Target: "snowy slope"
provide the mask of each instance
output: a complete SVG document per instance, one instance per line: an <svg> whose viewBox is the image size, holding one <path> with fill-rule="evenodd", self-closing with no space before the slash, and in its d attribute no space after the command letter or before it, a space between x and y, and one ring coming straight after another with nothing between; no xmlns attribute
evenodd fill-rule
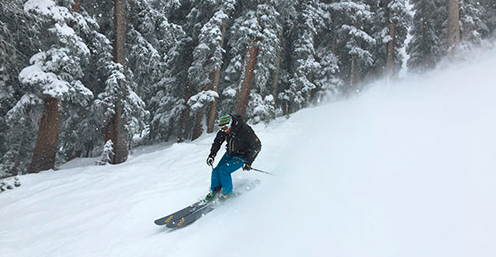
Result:
<svg viewBox="0 0 496 257"><path fill-rule="evenodd" d="M115 166L93 166L94 160L76 160L57 170L21 177L22 187L0 194L0 257L51 257L198 256L379 256L384 257L439 256L496 257L496 110L496 48L482 53L472 53L469 61L417 77L408 76L401 81L376 83L354 98L300 111L288 119L279 119L268 126L253 126L262 141L262 153L252 166L279 174L277 178L254 172L237 171L234 176L235 185L260 178L262 183L258 188L226 204L187 228L171 232L153 224L154 219L174 211L202 197L208 190L210 171L205 162L214 135L207 135L192 143L155 146L135 151L127 163Z"/></svg>

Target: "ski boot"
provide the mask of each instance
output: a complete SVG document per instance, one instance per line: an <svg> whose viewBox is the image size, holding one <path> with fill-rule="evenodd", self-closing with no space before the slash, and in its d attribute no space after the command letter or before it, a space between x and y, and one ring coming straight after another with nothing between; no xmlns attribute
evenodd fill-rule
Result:
<svg viewBox="0 0 496 257"><path fill-rule="evenodd" d="M214 200L219 192L221 191L221 187L217 187L212 191L211 189L204 199L205 201L209 202Z"/></svg>
<svg viewBox="0 0 496 257"><path fill-rule="evenodd" d="M232 193L228 194L220 193L218 197L220 202L223 202L231 198L232 197Z"/></svg>

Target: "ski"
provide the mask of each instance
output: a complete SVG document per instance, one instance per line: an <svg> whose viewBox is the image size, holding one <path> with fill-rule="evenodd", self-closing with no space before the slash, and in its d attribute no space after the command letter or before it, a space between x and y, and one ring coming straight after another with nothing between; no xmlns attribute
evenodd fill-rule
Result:
<svg viewBox="0 0 496 257"><path fill-rule="evenodd" d="M212 202L208 202L207 204L192 212L180 218L169 223L167 223L166 227L172 229L177 229L185 227L191 224L216 208L219 204L220 203Z"/></svg>
<svg viewBox="0 0 496 257"><path fill-rule="evenodd" d="M194 203L178 211L158 219L153 222L157 225L166 225L170 223L175 222L185 216L194 212L200 208L208 204L209 203L204 200L200 200L200 201Z"/></svg>
<svg viewBox="0 0 496 257"><path fill-rule="evenodd" d="M164 225L168 228L173 229L177 229L185 227L191 224L216 208L225 202L237 197L244 192L249 191L260 184L259 179L254 181L240 185L241 191L233 192L232 197L223 201L217 199L210 201L201 200L186 207L178 211L158 219L153 222L157 225Z"/></svg>

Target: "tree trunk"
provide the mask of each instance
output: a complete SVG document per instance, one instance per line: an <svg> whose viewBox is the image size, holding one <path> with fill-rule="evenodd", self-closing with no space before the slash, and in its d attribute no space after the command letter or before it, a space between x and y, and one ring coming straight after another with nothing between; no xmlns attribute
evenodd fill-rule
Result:
<svg viewBox="0 0 496 257"><path fill-rule="evenodd" d="M19 165L20 165L23 158L21 156L21 152L25 143L26 139L25 137L21 137L21 142L20 142L16 152L15 153L14 166L13 171L14 169L17 173L19 170Z"/></svg>
<svg viewBox="0 0 496 257"><path fill-rule="evenodd" d="M188 124L190 112L190 106L187 104L185 104L185 109L183 112L179 121L179 128L177 142L179 143L184 141L187 137L187 130L188 132L190 127ZM192 95L192 91L191 87L188 82L185 83L187 83L186 87L185 96L185 103L187 103Z"/></svg>
<svg viewBox="0 0 496 257"><path fill-rule="evenodd" d="M52 169L54 168L58 142L58 135L61 124L61 113L58 106L59 104L59 99L48 96L45 100L45 112L41 120L38 137L36 143L31 164L28 170L28 173L36 173L45 170Z"/></svg>
<svg viewBox="0 0 496 257"><path fill-rule="evenodd" d="M353 92L357 90L359 88L357 87L360 77L360 69L358 61L358 58L356 54L352 54L351 57L351 61L350 80L350 86L351 92ZM356 21L354 25L356 28L360 28L361 27L361 23L360 21ZM358 41L357 44L359 44Z"/></svg>
<svg viewBox="0 0 496 257"><path fill-rule="evenodd" d="M61 124L61 113L59 107L60 100L51 96L47 96L45 100L45 112L43 115L39 129L38 136L35 147L32 161L28 169L28 173L36 173L44 170L53 169L55 164L58 142L58 136ZM72 7L75 12L80 12L81 2L83 0L74 0ZM18 157L15 162L16 169L20 163ZM24 141L24 137L20 145L21 148Z"/></svg>
<svg viewBox="0 0 496 257"><path fill-rule="evenodd" d="M358 58L354 55L352 55L351 58L351 62L350 81L350 88L352 92L353 92L358 82L358 65L356 59Z"/></svg>
<svg viewBox="0 0 496 257"><path fill-rule="evenodd" d="M112 164L118 164L126 161L128 156L128 144L124 126L122 123L122 101L125 95L125 92L117 92L119 95L119 99L115 104L115 112L114 116L108 124L107 127L105 141L112 140L114 147L114 154L112 160ZM126 35L128 24L125 9L125 0L114 0L114 62L119 63L125 66L126 62L126 50L125 46L126 42ZM125 89L125 84L120 87Z"/></svg>
<svg viewBox="0 0 496 257"><path fill-rule="evenodd" d="M128 27L128 23L126 15L126 0L114 0L114 54L114 62L119 63L125 66L126 62L126 35Z"/></svg>
<svg viewBox="0 0 496 257"><path fill-rule="evenodd" d="M392 17L391 11L388 7L387 14L387 19L388 23L389 35L391 37L391 41L388 44L387 49L388 47L388 52L386 66L386 76L390 77L394 76L395 72L395 57L396 29L396 25L392 20L391 15Z"/></svg>
<svg viewBox="0 0 496 257"><path fill-rule="evenodd" d="M280 43L281 45L281 39L283 35L283 28L281 28L278 35L279 43L280 48L276 50L276 56L275 69L273 73L271 93L274 99L274 105L275 105L276 105L278 88L278 83L280 67L280 59L282 45L281 47ZM277 106L275 106L274 107L275 108Z"/></svg>
<svg viewBox="0 0 496 257"><path fill-rule="evenodd" d="M82 0L73 0L73 2L72 6L73 10L79 13L80 11Z"/></svg>
<svg viewBox="0 0 496 257"><path fill-rule="evenodd" d="M448 15L447 28L448 34L447 32L448 42L448 52L451 54L456 54L459 49L460 38L459 17L459 0L448 0L447 7Z"/></svg>
<svg viewBox="0 0 496 257"><path fill-rule="evenodd" d="M196 114L195 121L193 129L192 137L191 139L192 141L198 139L201 135L203 131L203 122L204 112L204 108L200 109L199 109Z"/></svg>
<svg viewBox="0 0 496 257"><path fill-rule="evenodd" d="M215 115L217 111L217 103L218 99L216 99L210 104L209 113L207 119L207 133L212 133L213 131L214 124L215 120ZM220 81L220 68L216 70L215 69L213 76L212 90L216 92L218 92L218 88ZM221 39L219 42L219 47L223 47L226 29L227 27L227 19L224 19L222 24L221 33Z"/></svg>
<svg viewBox="0 0 496 257"><path fill-rule="evenodd" d="M258 49L257 44L259 40L258 38L254 38L248 50L246 58L246 65L244 79L240 94L238 100L236 108L236 114L241 115L243 118L246 114L246 111L251 89L251 84L253 79L255 66L257 61Z"/></svg>
<svg viewBox="0 0 496 257"><path fill-rule="evenodd" d="M108 124L107 126L106 133L105 142L112 140L114 147L114 154L111 159L111 164L117 164L122 163L126 161L128 156L128 146L126 134L123 127L122 122L122 108L120 103L118 102L115 108L115 112L114 116Z"/></svg>
<svg viewBox="0 0 496 257"><path fill-rule="evenodd" d="M421 28L422 32L421 34L422 36L421 41L422 41L420 49L421 55L421 60L422 65L419 66L420 70L426 70L432 68L435 64L433 55L431 53L431 49L433 46L427 43L429 40L429 26L430 22L424 21ZM429 17L429 12L426 1L422 1L420 7L421 12L422 16L423 19L427 20L431 17Z"/></svg>
<svg viewBox="0 0 496 257"><path fill-rule="evenodd" d="M207 133L213 133L214 129L214 126L217 109L217 100L218 102L217 98L215 101L210 104L209 113L208 112L207 123ZM220 74L220 70L218 73ZM218 88L217 90L214 90L217 92ZM217 71L216 72L217 74Z"/></svg>

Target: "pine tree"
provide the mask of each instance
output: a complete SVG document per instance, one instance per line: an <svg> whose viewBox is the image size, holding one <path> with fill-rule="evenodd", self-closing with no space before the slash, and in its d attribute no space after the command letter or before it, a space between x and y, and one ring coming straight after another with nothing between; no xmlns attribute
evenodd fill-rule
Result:
<svg viewBox="0 0 496 257"><path fill-rule="evenodd" d="M411 30L412 39L407 48L407 52L410 57L407 64L410 71L421 72L433 68L441 57L445 55L445 49L443 46L443 39L446 34L442 32L442 24L446 19L446 13L443 11L442 6L437 0L411 0L415 12L413 26Z"/></svg>
<svg viewBox="0 0 496 257"><path fill-rule="evenodd" d="M310 99L312 102L319 103L326 97L334 98L335 99L341 96L346 90L346 86L342 78L340 65L341 61L340 57L338 56L337 45L338 31L335 27L335 20L334 22L332 3L330 4L320 4L320 8L322 8L322 19L324 25L320 26L319 33L314 37L315 45L315 58L319 63L320 68L317 71L314 76L314 82L317 88L315 95Z"/></svg>
<svg viewBox="0 0 496 257"><path fill-rule="evenodd" d="M58 162L62 163L77 157L94 157L99 155L104 143L105 121L106 117L104 108L101 107L102 101L97 98L93 98L88 104L83 106L71 103L65 103L64 106L69 111L64 112L63 120L59 137L61 143ZM85 7L80 7L80 20L84 20L88 27L80 31L84 32L81 36L85 41L91 53L84 67L84 76L81 80L86 87L91 90L95 97L104 92L105 87L105 80L109 77L111 73L110 69L114 67L112 52L112 43L102 34L98 32L100 28L98 23L87 13Z"/></svg>
<svg viewBox="0 0 496 257"><path fill-rule="evenodd" d="M320 31L326 27L325 20L327 16L325 12L317 1L309 0L299 1L296 9L298 13L296 26L293 31L295 40L292 46L293 51L291 61L289 86L279 97L288 107L284 108L292 112L301 109L309 104L316 93L321 90L315 83L315 79L321 68L315 48L316 46L315 40Z"/></svg>
<svg viewBox="0 0 496 257"><path fill-rule="evenodd" d="M336 28L336 32L338 36L337 49L339 49L338 54L342 62L341 69L349 73L346 77L349 87L348 92L358 90L358 86L365 74L375 62L373 52L377 42L373 36L373 31L370 30L370 25L373 20L373 13L370 11L371 7L364 0L356 1L348 1L344 0L340 2L331 4L334 16L334 21Z"/></svg>
<svg viewBox="0 0 496 257"><path fill-rule="evenodd" d="M192 62L193 40L185 33L177 42L177 46L172 49L168 53L172 53L168 59L169 74L161 84L165 86L163 90L159 91L156 96L152 99L152 103L160 107L160 111L152 121L152 129L155 122L158 121L168 126L161 126L160 130L165 130L163 134L168 137L176 134L178 143L191 138L191 134L193 123L190 118L190 107L187 103L193 94L193 90L190 84L187 71Z"/></svg>
<svg viewBox="0 0 496 257"><path fill-rule="evenodd" d="M148 144L172 140L182 141L196 138L203 133L206 125L208 134L213 131L215 117L222 113L240 112L251 123L268 122L275 117L292 113L313 103L321 101L327 96L335 97L358 90L364 79L396 74L402 61L398 53L403 46L410 20L404 0L286 0L205 0L119 0L127 13L114 18L114 1L84 0L47 0L42 2L33 0L0 1L0 142L0 176L27 171L36 145L38 131L49 131L46 141L51 143L50 156L38 158L51 160L45 168L53 167L53 152L60 163L74 158L101 156L107 139L116 134L112 141L121 157L113 163L125 160L125 152L146 137ZM411 70L420 71L432 68L448 52L448 0L411 0L415 11L411 42L407 49L410 56L408 66ZM496 34L496 5L494 0L460 0L460 33L462 41L479 44ZM45 130L39 123L45 109L51 110L44 117L54 117L50 130ZM123 30L114 30L114 23L122 26Z"/></svg>
<svg viewBox="0 0 496 257"><path fill-rule="evenodd" d="M280 1L277 10L280 13L279 24L281 24L281 29L279 32L280 51L278 55L279 60L276 64L276 72L272 82L272 95L274 99L276 115L290 115L288 114L295 111L293 110L289 110L291 103L287 90L290 88L291 84L290 82L292 78L292 69L294 45L293 43L298 39L294 29L297 27L299 11L295 8L299 5L299 0L289 0L287 1Z"/></svg>
<svg viewBox="0 0 496 257"><path fill-rule="evenodd" d="M475 44L481 44L483 39L487 37L490 33L490 23L484 19L484 15L486 12L486 8L479 1L471 0L460 0L460 17L461 27L460 29L461 39L463 42Z"/></svg>
<svg viewBox="0 0 496 257"><path fill-rule="evenodd" d="M217 103L219 96L218 91L220 80L220 74L223 63L224 46L224 42L228 20L231 13L233 12L235 1L230 0L221 2L218 9L208 21L201 29L198 38L198 43L193 52L193 62L188 71L189 80L197 93L189 99L188 104L196 117L196 127L192 138L193 140L200 136L203 130L200 126L203 122L204 113L208 110L207 123L207 133L213 132L213 125L216 115Z"/></svg>
<svg viewBox="0 0 496 257"><path fill-rule="evenodd" d="M5 144L8 148L6 153L4 153L0 167L2 170L11 175L15 175L25 173L29 166L30 162L28 161L32 156L34 145L36 138L36 132L39 126L38 121L39 117L41 114L39 110L43 108L43 100L34 94L24 94L14 107L8 111L5 117L5 122L8 127L8 133L6 137Z"/></svg>
<svg viewBox="0 0 496 257"><path fill-rule="evenodd" d="M14 98L12 93L12 89L7 87L6 83L8 80L8 76L6 72L6 68L3 65L3 60L0 64L0 102L3 102L0 106L0 142L7 142L8 127L4 117L7 111L8 107L6 103ZM8 151L8 146L5 144L0 144L0 157ZM0 177L6 176L6 173L0 163ZM5 46L0 49L0 55L5 56L4 52ZM2 26L3 31L5 31L6 27ZM2 40L2 43L6 42Z"/></svg>
<svg viewBox="0 0 496 257"><path fill-rule="evenodd" d="M280 44L280 39L278 36L281 28L278 22L280 14L277 11L277 1L259 1L256 10L257 20L261 28L259 35L257 61L254 72L254 76L252 84L251 91L246 113L246 118L253 123L257 123L263 121L267 123L271 120L275 118L275 101L272 90L273 85L272 77L276 71L276 66L279 61L278 56Z"/></svg>
<svg viewBox="0 0 496 257"><path fill-rule="evenodd" d="M280 40L278 36L281 29L278 23L280 14L276 11L278 2L274 1L260 1L256 3L244 2L244 7L238 18L234 22L230 30L229 45L229 50L230 61L225 71L225 83L229 85L223 89L223 109L226 112L233 112L241 115L252 122L267 121L274 118L275 114L274 109L275 105L272 88L275 81L271 80L279 61L277 57L280 45Z"/></svg>
<svg viewBox="0 0 496 257"><path fill-rule="evenodd" d="M459 0L447 0L447 44L448 50L447 48L448 53L452 54L456 54L459 50L460 38L460 29L459 25L460 21L459 16Z"/></svg>
<svg viewBox="0 0 496 257"><path fill-rule="evenodd" d="M145 103L136 92L146 92L146 86L138 85L135 80L132 70L128 68L128 56L135 57L127 46L128 44L129 34L136 35L136 31L130 31L129 16L130 18L128 4L135 4L137 2L121 0L114 0L113 41L113 62L110 62L106 69L107 74L105 84L105 88L102 93L98 94L98 99L95 103L94 109L100 111L103 115L105 124L105 142L112 140L114 147L113 164L121 163L127 160L129 147L132 143L133 136L142 132L146 125L149 118L149 113L146 109ZM137 70L139 74L142 71Z"/></svg>
<svg viewBox="0 0 496 257"><path fill-rule="evenodd" d="M139 1L132 1L132 10L137 11L131 14L131 19L129 36L130 46L127 66L133 76L129 78L137 85L135 92L145 101L151 104L147 107L151 115L150 134L147 140L168 140L171 135L176 134L179 121L181 117L182 111L186 110L184 95L184 73L188 63L182 63L188 58L183 58L189 40L182 27L170 22L163 12L173 13L174 3L166 1L156 0L147 2Z"/></svg>
<svg viewBox="0 0 496 257"><path fill-rule="evenodd" d="M38 125L33 120L36 116L36 112L31 108L22 108L15 109L26 115L19 115L14 119L10 119L8 114L22 98L26 89L17 79L19 71L28 64L30 56L36 53L41 47L42 42L39 38L41 34L36 16L25 12L22 0L13 0L11 1L0 1L0 118L0 141L5 143L0 144L0 173L4 173L12 175L25 171L30 161L24 161L31 157L35 135ZM17 111L12 110L11 114Z"/></svg>
<svg viewBox="0 0 496 257"><path fill-rule="evenodd" d="M47 6L38 6L35 1L28 1L24 7L44 18L49 37L45 39L49 48L34 55L30 61L32 65L23 69L19 75L20 82L31 87L31 92L44 101L45 111L41 120L38 137L30 167L28 172L37 172L48 169L54 168L58 142L58 136L61 124L61 118L60 101L70 101L84 105L88 99L92 97L92 92L85 87L80 80L83 76L82 67L90 52L84 42L68 24L76 24L79 20L74 17L74 12L70 6L70 1L60 2L61 6L57 6L52 2L50 8L44 8Z"/></svg>
<svg viewBox="0 0 496 257"><path fill-rule="evenodd" d="M372 71L375 76L385 75L389 77L393 77L397 75L402 64L402 57L400 54L400 49L404 47L406 38L408 33L408 28L411 23L411 18L406 5L406 0L383 0L375 3L370 2L370 5L374 14L373 21L370 25L373 36L376 40L376 49L374 53L375 62Z"/></svg>
<svg viewBox="0 0 496 257"><path fill-rule="evenodd" d="M126 161L128 157L128 140L124 126L124 106L127 101L126 97L131 93L128 86L128 81L125 74L124 68L126 64L127 50L126 46L127 42L128 20L127 6L125 0L114 0L114 24L113 53L114 61L117 65L106 83L106 95L104 94L104 99L111 101L107 102L112 112L106 128L105 142L111 140L114 145L114 154L111 163L118 164Z"/></svg>
<svg viewBox="0 0 496 257"><path fill-rule="evenodd" d="M78 7L79 13L75 13L85 26L77 28L91 52L87 62L91 64L83 67L85 75L81 80L97 97L94 101L89 102L90 106L82 108L81 106L66 102L65 107L71 111L64 112L70 115L64 115L60 136L62 150L58 155L60 163L78 157L92 157L100 155L104 144L106 128L115 113L116 103L123 106L121 120L125 138L131 144L132 135L142 132L148 118L143 101L134 93L138 87L131 72L126 72L124 66L116 64L114 60L112 42L104 35L98 32L103 29L100 25L107 26L112 19L110 15L98 15L100 11L111 13L112 5L107 5L99 2L83 1L87 4ZM104 17L110 20L96 20L91 17ZM85 7L90 7L89 10L98 12L90 15ZM97 10L92 10L93 6L98 6ZM124 80L123 75L127 76Z"/></svg>
<svg viewBox="0 0 496 257"><path fill-rule="evenodd" d="M103 165L102 166L112 162L113 157L112 157L114 154L114 146L112 141L110 140L105 143L102 154L100 160L95 164L99 165Z"/></svg>
<svg viewBox="0 0 496 257"><path fill-rule="evenodd" d="M149 113L145 109L145 104L139 96L134 91L131 87L133 85L132 81L128 80L125 74L124 66L120 64L114 64L110 75L105 83L106 87L104 92L98 95L95 107L103 114L106 125L106 129L105 142L111 139L114 144L114 158L111 163L115 164L127 160L127 154L128 145L133 135L140 133L144 128L145 122L148 118ZM119 154L119 148L121 152Z"/></svg>
<svg viewBox="0 0 496 257"><path fill-rule="evenodd" d="M485 21L486 21L489 28L490 34L491 37L496 38L496 1L490 0L483 0L479 1L484 7L485 10L483 14L484 20Z"/></svg>
<svg viewBox="0 0 496 257"><path fill-rule="evenodd" d="M234 112L243 116L245 115L250 93L252 79L258 53L257 41L260 41L259 35L261 28L255 11L256 5L248 7L248 4L237 18L235 19L233 24L229 30L229 63L225 70L225 80L229 85L222 91L223 99L223 110L234 110Z"/></svg>
<svg viewBox="0 0 496 257"><path fill-rule="evenodd" d="M168 141L171 136L179 134L179 124L183 113L186 109L185 99L185 87L184 73L188 65L187 51L190 47L191 38L187 36L182 27L177 24L172 23L169 18L172 14L176 18L177 13L182 13L173 2L157 0L153 1L131 1L132 9L136 11L130 14L131 18L129 37L130 46L127 66L132 73L132 81L137 87L135 91L147 104L146 109L150 112L149 131L145 138L148 143Z"/></svg>
<svg viewBox="0 0 496 257"><path fill-rule="evenodd" d="M184 30L190 38L191 42L190 48L185 51L185 56L188 61L185 65L185 70L180 71L186 73L180 77L182 81L185 84L186 90L184 101L187 105L182 114L181 121L179 122L180 128L180 132L178 137L178 141L181 141L185 139L185 134L189 138L193 140L199 137L203 131L204 123L204 108L196 109L192 109L191 107L194 103L189 100L196 100L191 98L195 95L205 90L201 85L190 80L190 73L189 71L195 60L194 54L196 46L199 46L199 38L203 27L209 20L212 16L216 7L216 1L207 1L195 0L190 3L189 13L185 17L183 26Z"/></svg>

